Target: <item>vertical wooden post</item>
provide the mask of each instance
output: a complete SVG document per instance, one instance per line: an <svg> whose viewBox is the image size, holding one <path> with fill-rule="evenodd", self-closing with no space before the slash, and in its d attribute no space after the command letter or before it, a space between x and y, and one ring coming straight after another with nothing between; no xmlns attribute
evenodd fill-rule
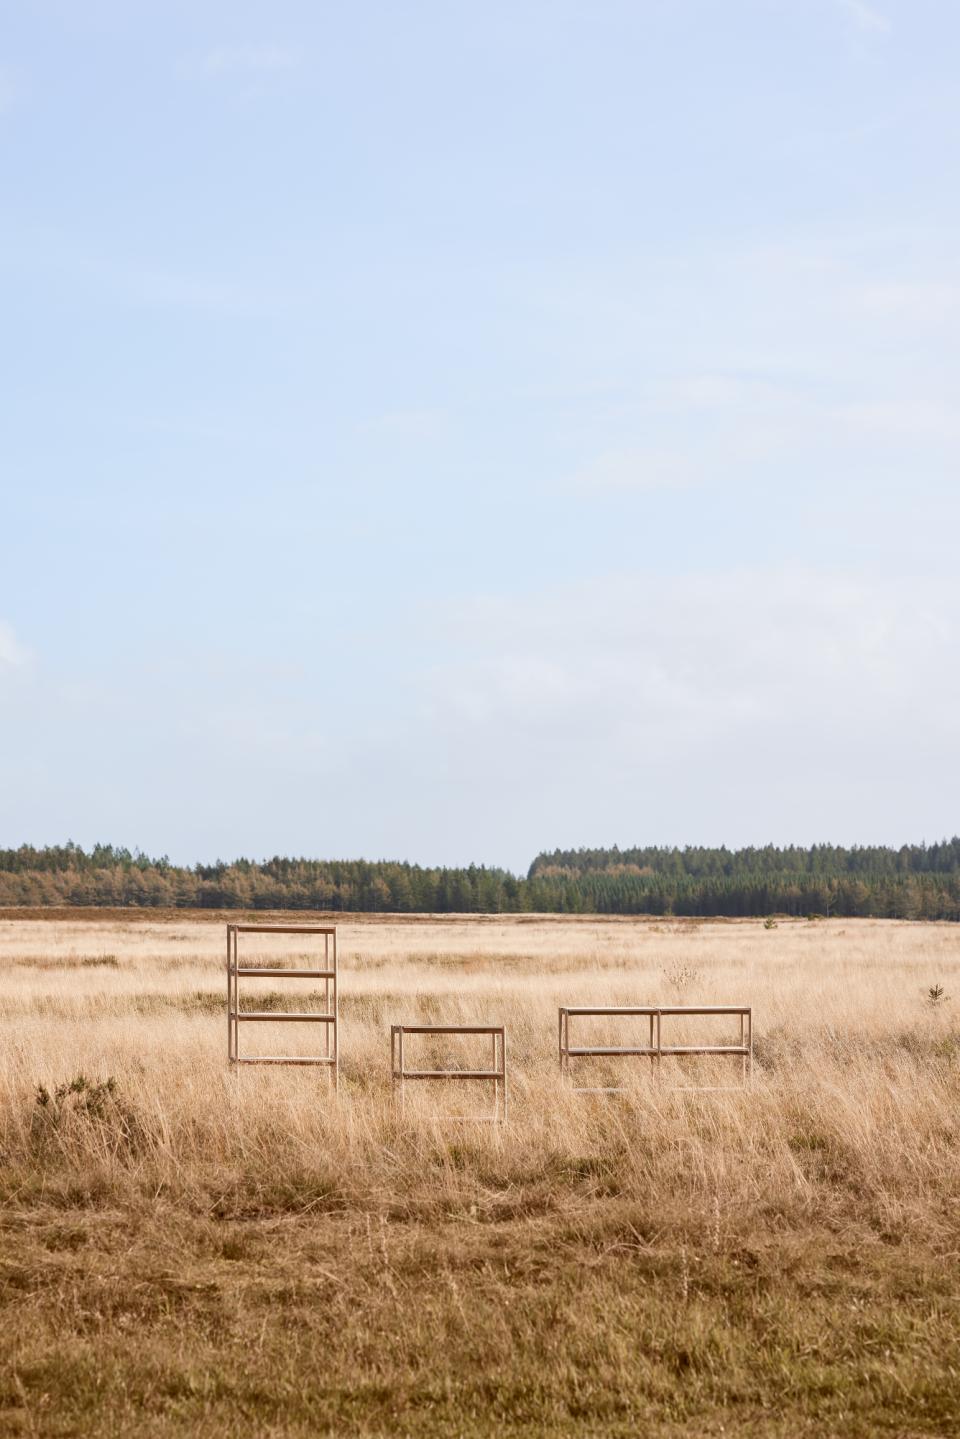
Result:
<svg viewBox="0 0 960 1439"><path fill-rule="evenodd" d="M233 1003L231 972L231 928L228 923L226 930L226 957L227 979L227 1012L228 1034L228 1061L233 1062L233 1021L232 1017Z"/></svg>
<svg viewBox="0 0 960 1439"><path fill-rule="evenodd" d="M234 1059L239 1062L240 1058L239 1048L240 1040L239 997L239 942L238 938L239 932L235 924L233 928L233 961L234 1021Z"/></svg>
<svg viewBox="0 0 960 1439"><path fill-rule="evenodd" d="M492 1068L494 1072L499 1072L497 1035L495 1031L491 1036L492 1046ZM500 1093L500 1088L499 1079L495 1078L493 1082L494 1088L494 1113L495 1117L499 1115Z"/></svg>
<svg viewBox="0 0 960 1439"><path fill-rule="evenodd" d="M232 1061L237 1065L237 1070L239 1074L239 1038L240 1028L238 1016L239 1010L238 940L237 927L231 924L228 928L227 942L228 958L228 1023L230 1027L230 1037L228 1042Z"/></svg>
<svg viewBox="0 0 960 1439"><path fill-rule="evenodd" d="M324 1013L330 1014L330 979L325 976L324 981L325 994L324 999ZM324 970L329 972L330 968L329 947L329 935L324 934ZM330 1025L324 1025L325 1035L325 1055L328 1059L331 1054L331 1042Z"/></svg>
<svg viewBox="0 0 960 1439"><path fill-rule="evenodd" d="M333 983L334 1001L334 1091L339 1092L339 972L338 949L338 936L335 929L333 937L333 959L334 979Z"/></svg>
<svg viewBox="0 0 960 1439"><path fill-rule="evenodd" d="M506 1123L508 1116L508 1092L507 1069L507 1053L506 1030L504 1026L501 1030L501 1056L503 1080L503 1122Z"/></svg>
<svg viewBox="0 0 960 1439"><path fill-rule="evenodd" d="M558 1059L561 1083L563 1082L564 1076L564 1048L563 1039L564 1017L564 1010L561 1006L558 1013Z"/></svg>

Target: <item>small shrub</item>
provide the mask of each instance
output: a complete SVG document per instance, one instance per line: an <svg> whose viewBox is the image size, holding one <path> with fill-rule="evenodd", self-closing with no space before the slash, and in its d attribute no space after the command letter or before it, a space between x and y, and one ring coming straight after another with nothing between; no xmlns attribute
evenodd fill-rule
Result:
<svg viewBox="0 0 960 1439"><path fill-rule="evenodd" d="M929 1008L936 1009L941 1007L950 1000L942 984L936 983L926 989L925 1001Z"/></svg>
<svg viewBox="0 0 960 1439"><path fill-rule="evenodd" d="M675 990L678 995L682 995L689 986L697 982L700 977L700 970L693 966L682 963L663 968L662 972L667 983Z"/></svg>
<svg viewBox="0 0 960 1439"><path fill-rule="evenodd" d="M121 1099L116 1080L111 1076L101 1081L93 1081L81 1073L69 1081L56 1085L52 1093L41 1083L36 1088L32 1132L35 1139L42 1144L54 1136L100 1134L130 1149L141 1147L146 1134L136 1111Z"/></svg>
<svg viewBox="0 0 960 1439"><path fill-rule="evenodd" d="M89 1115L99 1117L103 1114L108 1099L112 1099L116 1092L116 1082L112 1076L98 1083L88 1080L82 1073L68 1082L57 1085L52 1096L43 1084L36 1086L36 1105L58 1116L63 1114L72 1096L80 1097L72 1107Z"/></svg>
<svg viewBox="0 0 960 1439"><path fill-rule="evenodd" d="M765 930L772 930L778 927L777 921L772 916L768 916L764 921L764 925L763 926Z"/></svg>

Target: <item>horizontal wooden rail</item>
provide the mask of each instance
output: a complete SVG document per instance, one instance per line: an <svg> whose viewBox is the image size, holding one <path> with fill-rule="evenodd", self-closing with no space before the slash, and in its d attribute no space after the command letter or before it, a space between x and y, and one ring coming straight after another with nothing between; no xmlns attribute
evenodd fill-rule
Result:
<svg viewBox="0 0 960 1439"><path fill-rule="evenodd" d="M337 934L336 926L299 926L244 924L228 924L227 928L235 933L302 935L323 935L332 936Z"/></svg>
<svg viewBox="0 0 960 1439"><path fill-rule="evenodd" d="M741 1057L743 1064L743 1083L752 1075L753 1057L752 1007L739 1005L677 1006L561 1006L559 1010L559 1058L561 1077L570 1080L570 1058L646 1057L650 1059L655 1074L659 1074L662 1058L691 1055L706 1056L717 1055ZM649 1020L649 1039L646 1045L570 1045L570 1021L571 1017L643 1017ZM718 1015L739 1017L741 1041L737 1044L663 1044L662 1021L664 1017L690 1016L705 1017ZM576 1093L622 1093L625 1086L574 1087ZM705 1090L716 1090L718 1086L703 1086ZM698 1086L683 1086L685 1090Z"/></svg>
<svg viewBox="0 0 960 1439"><path fill-rule="evenodd" d="M405 1025L391 1026L396 1031L401 1031L405 1034L451 1035L456 1034L503 1034L503 1026L491 1025L439 1025L435 1024Z"/></svg>
<svg viewBox="0 0 960 1439"><path fill-rule="evenodd" d="M276 1064L333 1066L337 1064L337 1056L258 1056L239 1056L233 1061L238 1064Z"/></svg>
<svg viewBox="0 0 960 1439"><path fill-rule="evenodd" d="M588 1007L580 1006L561 1006L563 1014L587 1016L602 1016L606 1015L619 1016L654 1016L661 1012L656 1006L632 1006L626 1007L616 1006Z"/></svg>
<svg viewBox="0 0 960 1439"><path fill-rule="evenodd" d="M334 979L338 976L335 970L325 969L310 969L293 966L277 967L249 966L237 966L236 973L241 976L256 977L283 977Z"/></svg>
<svg viewBox="0 0 960 1439"><path fill-rule="evenodd" d="M606 1015L619 1016L682 1015L711 1015L715 1014L736 1015L749 1013L751 1006L561 1006L563 1012L575 1016L602 1016Z"/></svg>
<svg viewBox="0 0 960 1439"><path fill-rule="evenodd" d="M306 1012L284 1011L249 1011L239 1010L234 1012L234 1019L241 1021L311 1022L316 1023L333 1024L337 1021L333 1015L312 1011Z"/></svg>
<svg viewBox="0 0 960 1439"><path fill-rule="evenodd" d="M750 1015L752 1006L737 1006L657 1006L657 1012L662 1015L674 1016L691 1015Z"/></svg>
<svg viewBox="0 0 960 1439"><path fill-rule="evenodd" d="M567 1047L564 1052L570 1056L657 1056L661 1051L654 1047L601 1047Z"/></svg>

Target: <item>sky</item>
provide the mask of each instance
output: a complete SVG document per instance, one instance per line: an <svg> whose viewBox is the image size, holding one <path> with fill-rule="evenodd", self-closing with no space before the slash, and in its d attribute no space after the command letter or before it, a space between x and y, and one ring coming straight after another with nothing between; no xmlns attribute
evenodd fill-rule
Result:
<svg viewBox="0 0 960 1439"><path fill-rule="evenodd" d="M278 853L526 867L539 850L583 845L931 842L960 829L960 583L956 551L960 515L960 8L951 0L458 0L336 4L302 0L0 0L0 845L113 842L185 863Z"/></svg>

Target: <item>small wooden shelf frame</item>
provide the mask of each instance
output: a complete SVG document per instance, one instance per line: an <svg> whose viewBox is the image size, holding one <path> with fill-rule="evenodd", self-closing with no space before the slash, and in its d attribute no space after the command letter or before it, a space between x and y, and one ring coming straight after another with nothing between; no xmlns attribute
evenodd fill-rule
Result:
<svg viewBox="0 0 960 1439"><path fill-rule="evenodd" d="M391 1071L393 1085L403 1107L406 1081L431 1080L470 1080L487 1081L493 1084L494 1109L492 1115L452 1116L480 1122L502 1122L507 1119L508 1109L506 1029L503 1025L485 1025L401 1024L391 1026ZM405 1067L404 1038L411 1035L486 1035L491 1037L491 1067L479 1069L418 1069Z"/></svg>
<svg viewBox="0 0 960 1439"><path fill-rule="evenodd" d="M752 1006L638 1006L606 1007L562 1006L559 1010L559 1058L561 1079L570 1082L570 1058L636 1056L650 1058L652 1074L659 1076L661 1062L664 1057L688 1055L720 1055L740 1057L742 1061L742 1078L744 1085L752 1075L753 1063ZM732 1045L672 1045L662 1043L662 1021L665 1016L685 1016L704 1017L716 1015L739 1017L739 1043ZM648 1019L648 1043L629 1046L570 1045L570 1020L574 1017L639 1017ZM626 1086L572 1087L575 1093L624 1093ZM726 1089L733 1086L678 1086L704 1092Z"/></svg>
<svg viewBox="0 0 960 1439"><path fill-rule="evenodd" d="M227 989L228 1059L231 1064L267 1064L318 1065L328 1068L335 1091L339 1087L338 980L337 932L336 926L312 926L227 924ZM324 1031L324 1053L315 1055L241 1055L240 1050L240 1024L249 1022L292 1022L321 1024ZM280 979L311 979L324 981L324 1008L306 1011L241 1010L239 1002L239 981L242 977ZM323 939L323 967L243 965L239 959L239 938L240 934L309 936Z"/></svg>

